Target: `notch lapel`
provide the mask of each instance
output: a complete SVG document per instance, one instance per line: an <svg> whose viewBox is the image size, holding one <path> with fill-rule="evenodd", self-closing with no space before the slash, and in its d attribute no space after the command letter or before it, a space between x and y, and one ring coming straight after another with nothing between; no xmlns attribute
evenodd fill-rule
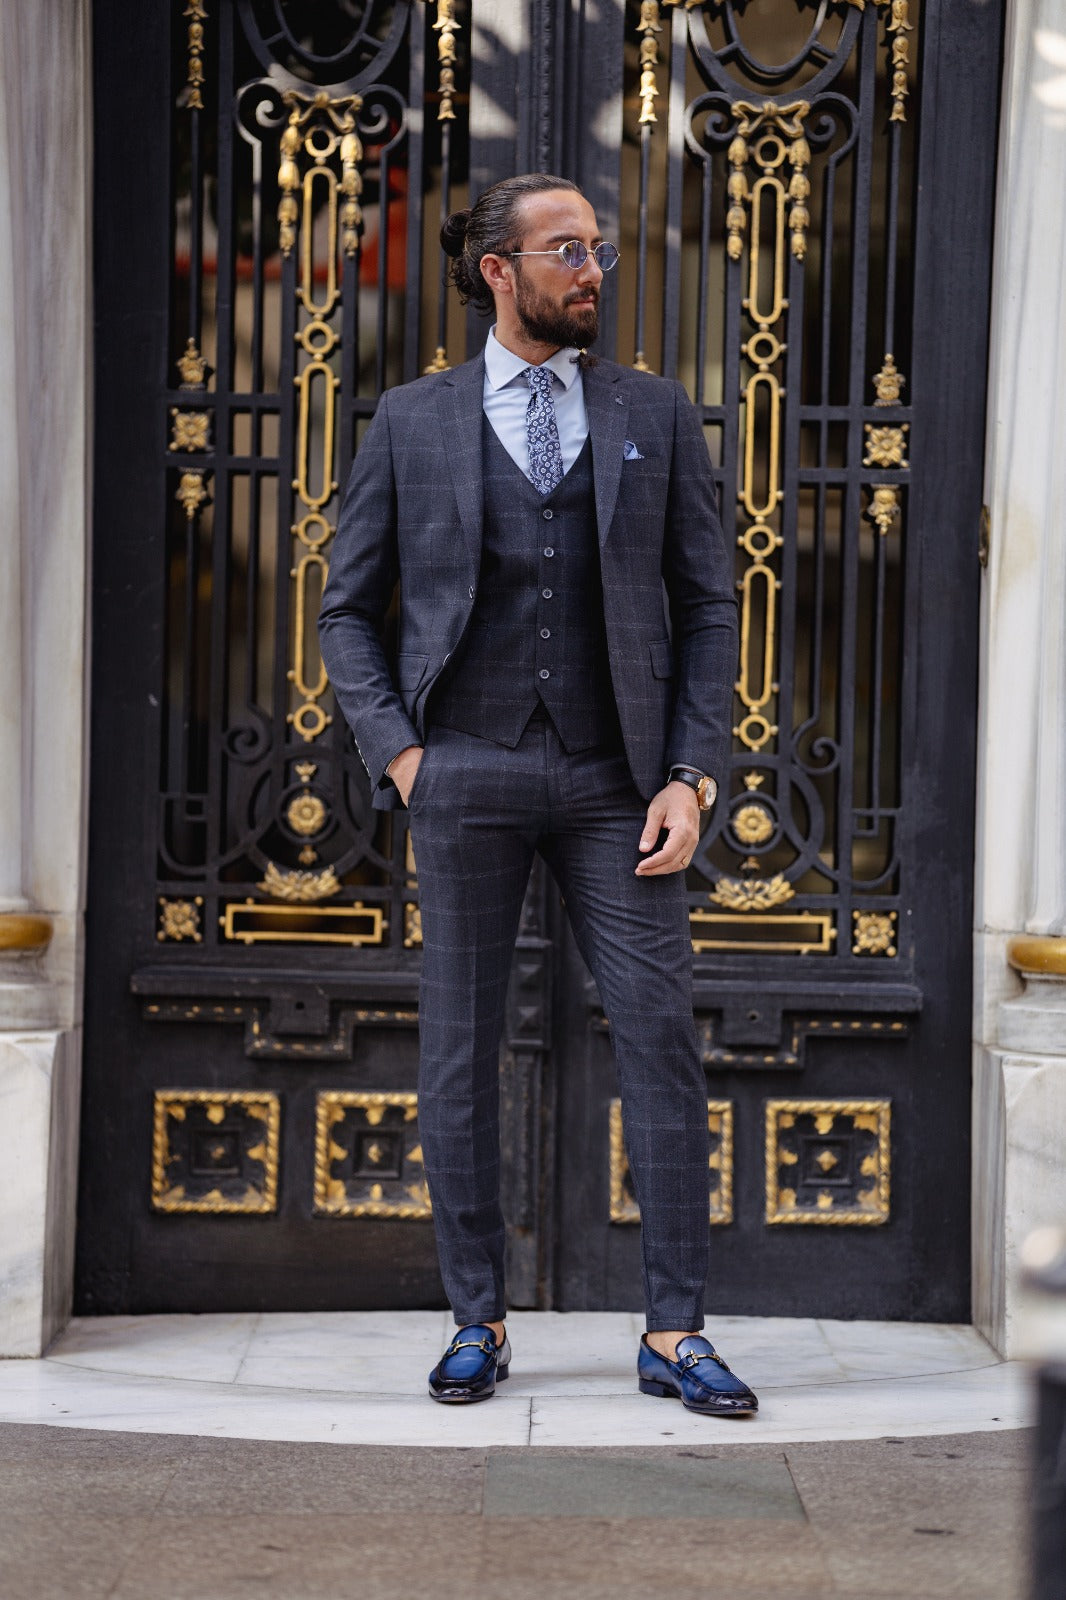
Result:
<svg viewBox="0 0 1066 1600"><path fill-rule="evenodd" d="M613 365L598 364L584 370L583 376L585 401L592 447L597 523L600 545L605 542L612 522L620 486L629 407L629 386L621 382L623 371Z"/></svg>
<svg viewBox="0 0 1066 1600"><path fill-rule="evenodd" d="M480 565L483 529L483 481L482 436L484 375L484 358L479 356L445 375L438 394L438 405L446 453L468 553L476 569Z"/></svg>

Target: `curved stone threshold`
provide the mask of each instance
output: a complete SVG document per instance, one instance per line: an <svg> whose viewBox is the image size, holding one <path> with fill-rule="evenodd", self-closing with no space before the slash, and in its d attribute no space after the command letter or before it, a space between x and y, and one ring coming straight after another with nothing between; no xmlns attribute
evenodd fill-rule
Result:
<svg viewBox="0 0 1066 1600"><path fill-rule="evenodd" d="M588 1446L770 1443L967 1433L1022 1428L1032 1420L1028 1373L1023 1364L1003 1362L975 1330L967 1326L725 1317L710 1318L707 1334L761 1398L756 1420L727 1422L693 1416L674 1403L639 1395L634 1362L643 1319L628 1313L514 1313L507 1321L514 1352L512 1375L491 1401L468 1408L440 1407L427 1398L423 1382L452 1330L451 1318L442 1312L366 1313L249 1313L76 1319L42 1360L0 1362L0 1422L149 1433L310 1442L479 1447L509 1445Z"/></svg>

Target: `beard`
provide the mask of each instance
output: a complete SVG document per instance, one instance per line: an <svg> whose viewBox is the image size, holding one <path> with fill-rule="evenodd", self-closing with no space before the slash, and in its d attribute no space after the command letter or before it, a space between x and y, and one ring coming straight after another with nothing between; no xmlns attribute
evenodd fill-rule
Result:
<svg viewBox="0 0 1066 1600"><path fill-rule="evenodd" d="M598 335L598 307L599 293L597 289L576 289L560 304L543 293L538 293L525 286L519 271L515 278L515 309L524 337L531 342L557 346L583 348L593 343ZM584 299L588 295L592 296L591 302L578 305L568 304L571 297Z"/></svg>

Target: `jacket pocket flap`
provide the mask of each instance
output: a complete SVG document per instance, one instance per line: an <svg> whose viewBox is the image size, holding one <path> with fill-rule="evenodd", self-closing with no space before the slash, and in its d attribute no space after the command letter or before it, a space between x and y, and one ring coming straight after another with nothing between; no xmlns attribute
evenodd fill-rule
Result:
<svg viewBox="0 0 1066 1600"><path fill-rule="evenodd" d="M651 641L649 647L653 673L658 679L669 679L673 673L672 647L669 639Z"/></svg>
<svg viewBox="0 0 1066 1600"><path fill-rule="evenodd" d="M427 655L405 652L400 652L397 657L397 682L400 690L416 688L425 671L429 660Z"/></svg>

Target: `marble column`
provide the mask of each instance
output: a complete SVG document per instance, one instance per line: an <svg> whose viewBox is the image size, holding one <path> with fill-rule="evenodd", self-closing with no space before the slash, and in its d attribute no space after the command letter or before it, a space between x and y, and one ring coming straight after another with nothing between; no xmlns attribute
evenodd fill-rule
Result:
<svg viewBox="0 0 1066 1600"><path fill-rule="evenodd" d="M34 5L0 6L0 356L6 412L0 435L0 623L3 681L0 696L0 1355L37 1355L69 1316L72 1280L80 1074L80 956L84 899L86 574L88 546L89 455L87 442L90 329L90 68L88 0L35 0Z"/></svg>
<svg viewBox="0 0 1066 1600"><path fill-rule="evenodd" d="M1013 0L1008 6L993 291L986 500L990 515L989 558L983 599L976 880L973 1221L974 1320L1005 1355L1017 1351L1018 1256L1022 1240L1037 1225L1066 1221L1066 449L1066 302L1061 288L1066 247L1066 17L1060 0Z"/></svg>

